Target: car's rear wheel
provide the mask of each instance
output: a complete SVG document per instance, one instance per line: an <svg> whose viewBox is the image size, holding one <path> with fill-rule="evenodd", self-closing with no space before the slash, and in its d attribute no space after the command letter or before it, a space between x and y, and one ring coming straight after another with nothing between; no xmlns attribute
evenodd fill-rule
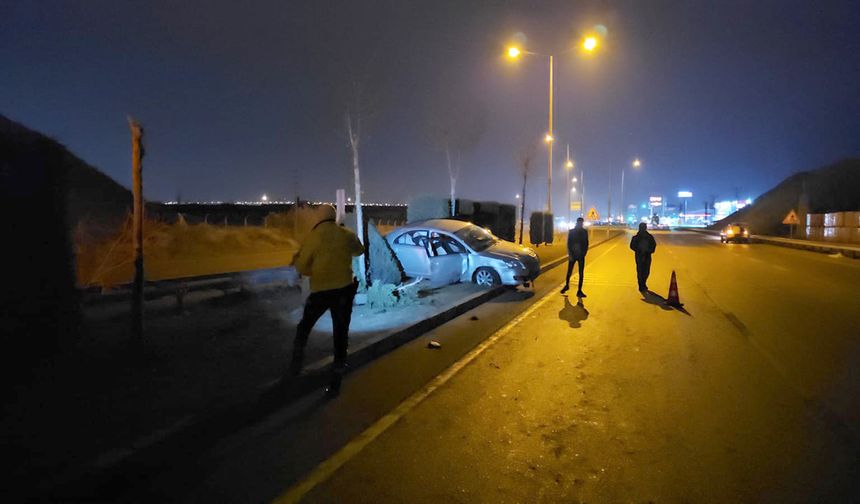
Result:
<svg viewBox="0 0 860 504"><path fill-rule="evenodd" d="M482 267L477 269L473 275L473 282L482 286L493 287L501 284L501 279L497 272L491 268L487 267Z"/></svg>

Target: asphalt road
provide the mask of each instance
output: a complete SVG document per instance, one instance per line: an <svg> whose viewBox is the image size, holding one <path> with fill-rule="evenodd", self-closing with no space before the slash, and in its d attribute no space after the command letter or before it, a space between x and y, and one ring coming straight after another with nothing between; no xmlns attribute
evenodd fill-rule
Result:
<svg viewBox="0 0 860 504"><path fill-rule="evenodd" d="M636 290L635 270L627 236L612 240L589 252L583 305L558 293L564 268L557 268L542 276L533 293L510 293L480 307L348 376L341 397L328 403L313 396L228 439L209 452L152 481L129 499L236 502L289 501L324 502L751 502L858 501L860 320L860 261L764 245L722 245L714 237L688 232L660 233L649 286L658 293L644 299ZM676 270L684 312L662 306L672 270ZM441 351L425 348L429 338L442 342Z"/></svg>

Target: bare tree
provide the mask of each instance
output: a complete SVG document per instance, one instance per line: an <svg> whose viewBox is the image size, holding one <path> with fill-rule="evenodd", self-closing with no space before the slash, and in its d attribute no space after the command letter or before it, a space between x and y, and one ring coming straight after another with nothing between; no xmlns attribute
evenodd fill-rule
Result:
<svg viewBox="0 0 860 504"><path fill-rule="evenodd" d="M475 147L486 129L486 109L482 103L472 97L459 98L448 92L444 92L432 101L429 108L428 129L428 136L431 143L437 148L445 153L446 164L450 185L450 210L451 216L455 215L456 209L456 185L459 178L461 166L460 160L463 151L468 151ZM443 86L446 91L454 86Z"/></svg>
<svg viewBox="0 0 860 504"><path fill-rule="evenodd" d="M523 243L524 221L525 205L527 181L529 175L533 168L533 163L536 153L535 143L531 142L522 148L517 155L517 159L518 165L523 181L520 205L520 221L519 244Z"/></svg>
<svg viewBox="0 0 860 504"><path fill-rule="evenodd" d="M344 114L345 125L349 147L351 152L354 184L354 205L356 220L356 231L360 242L365 245L363 226L363 217L360 175L360 155L362 118L363 112L361 94L361 85L354 79L351 83L350 96L346 104L346 110ZM365 261L359 261L359 272L360 278L366 278Z"/></svg>
<svg viewBox="0 0 860 504"><path fill-rule="evenodd" d="M354 209L356 220L356 232L360 241L367 248L364 231L364 223L362 202L361 169L361 153L368 134L384 106L385 94L383 90L390 84L380 64L380 55L379 44L371 44L365 53L359 54L349 51L344 52L353 56L348 58L341 54L337 68L341 75L331 77L338 82L335 90L333 103L347 140L346 145L349 150L354 190ZM358 262L358 277L367 282L367 253Z"/></svg>

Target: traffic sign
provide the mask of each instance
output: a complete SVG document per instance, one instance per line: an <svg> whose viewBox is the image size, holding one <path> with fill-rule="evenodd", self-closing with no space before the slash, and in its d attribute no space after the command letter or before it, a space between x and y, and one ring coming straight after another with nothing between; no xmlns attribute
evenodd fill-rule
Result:
<svg viewBox="0 0 860 504"><path fill-rule="evenodd" d="M594 207L591 207L586 216L588 220L596 221L600 218L599 214Z"/></svg>
<svg viewBox="0 0 860 504"><path fill-rule="evenodd" d="M785 224L794 225L799 224L799 219L795 211L791 210L786 216L781 223Z"/></svg>
<svg viewBox="0 0 860 504"><path fill-rule="evenodd" d="M573 202L571 202L570 209L570 210L575 211L577 211L581 209L581 202L575 201Z"/></svg>

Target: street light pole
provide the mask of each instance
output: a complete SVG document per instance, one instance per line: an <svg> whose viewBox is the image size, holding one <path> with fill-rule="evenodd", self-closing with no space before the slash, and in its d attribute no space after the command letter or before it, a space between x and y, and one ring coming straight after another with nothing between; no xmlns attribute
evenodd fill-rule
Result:
<svg viewBox="0 0 860 504"><path fill-rule="evenodd" d="M571 207L572 199L571 192L572 194L570 183L571 185L571 175L573 164L570 158L569 148L569 144L567 144L567 159L566 163L567 175L566 173L567 196L568 200L567 205L567 220L569 226L571 217Z"/></svg>
<svg viewBox="0 0 860 504"><path fill-rule="evenodd" d="M610 173L608 187L608 202L607 219L610 224L611 224L612 220L611 209L611 171Z"/></svg>
<svg viewBox="0 0 860 504"><path fill-rule="evenodd" d="M622 168L621 181L621 197L620 201L622 222L626 222L625 214L626 210L624 199L624 182L625 168Z"/></svg>
<svg viewBox="0 0 860 504"><path fill-rule="evenodd" d="M548 144L548 164L547 213L553 212L552 199L553 156L553 144L554 140L553 131L553 108L554 86L554 55L544 55L549 57L549 96L548 119L548 129L545 139ZM599 45L597 35L590 35L585 37L582 43L582 48L588 52L593 52ZM540 54L534 52L521 50L518 46L509 46L506 52L508 58L513 60L517 59L524 54L536 55ZM562 52L565 53L573 49L572 48Z"/></svg>
<svg viewBox="0 0 860 504"><path fill-rule="evenodd" d="M553 55L549 55L549 98L548 121L548 131L547 135L548 149L548 186L547 209L548 213L552 214L552 187L553 165L553 116L553 73L554 59Z"/></svg>
<svg viewBox="0 0 860 504"><path fill-rule="evenodd" d="M584 170L580 167L580 185L581 189L580 196L580 217L583 217L585 215L584 204Z"/></svg>

